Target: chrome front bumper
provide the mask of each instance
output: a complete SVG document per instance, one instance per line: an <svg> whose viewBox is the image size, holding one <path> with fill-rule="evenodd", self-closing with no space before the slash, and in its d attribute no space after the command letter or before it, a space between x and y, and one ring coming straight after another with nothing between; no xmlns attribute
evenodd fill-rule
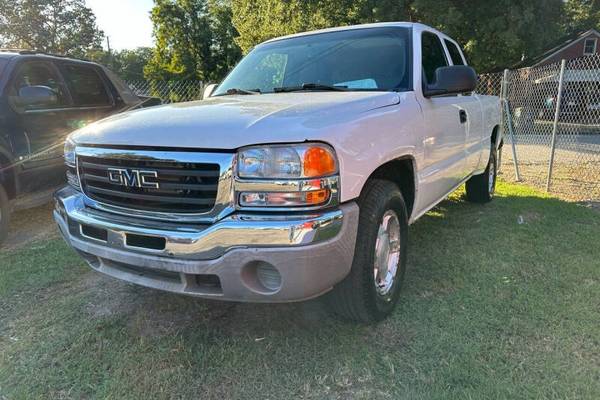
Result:
<svg viewBox="0 0 600 400"><path fill-rule="evenodd" d="M348 274L352 261L358 221L358 206L354 203L345 204L336 209L319 213L313 212L301 215L272 215L248 213L234 213L213 224L205 225L156 221L113 214L87 207L82 194L68 187L56 192L55 219L65 240L81 254L92 268L117 278L142 285L175 292L227 300L276 302L300 300L317 296L327 291ZM279 284L264 286L261 271L270 271L267 275L278 277Z"/></svg>

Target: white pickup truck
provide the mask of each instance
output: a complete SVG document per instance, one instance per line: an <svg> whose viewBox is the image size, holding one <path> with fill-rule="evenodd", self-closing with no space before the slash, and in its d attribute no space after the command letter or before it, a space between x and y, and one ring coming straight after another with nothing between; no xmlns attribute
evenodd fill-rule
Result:
<svg viewBox="0 0 600 400"><path fill-rule="evenodd" d="M410 23L382 23L316 31L274 39L256 46L219 85L208 87L203 101L169 105L112 116L73 133L64 148L69 185L56 193L55 219L65 239L95 270L129 282L178 293L214 299L259 302L299 301L325 295L333 312L354 320L374 323L389 314L397 301L406 267L408 226L466 181L466 199L482 203L492 199L495 184L497 152L501 144L499 98L474 94L477 78L454 40L427 26Z"/></svg>

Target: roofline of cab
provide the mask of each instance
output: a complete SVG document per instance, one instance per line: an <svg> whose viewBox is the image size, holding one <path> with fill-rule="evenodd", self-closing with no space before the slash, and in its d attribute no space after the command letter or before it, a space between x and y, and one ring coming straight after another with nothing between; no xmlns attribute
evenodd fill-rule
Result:
<svg viewBox="0 0 600 400"><path fill-rule="evenodd" d="M445 38L449 37L443 33L432 27L420 23L410 22L381 22L377 23L373 23L336 27L316 30L304 32L273 38L259 44L260 45L274 42L282 40L306 36L315 35L326 33L338 32L352 30L369 29L376 28L397 27L412 28L417 32L424 30L431 31Z"/></svg>

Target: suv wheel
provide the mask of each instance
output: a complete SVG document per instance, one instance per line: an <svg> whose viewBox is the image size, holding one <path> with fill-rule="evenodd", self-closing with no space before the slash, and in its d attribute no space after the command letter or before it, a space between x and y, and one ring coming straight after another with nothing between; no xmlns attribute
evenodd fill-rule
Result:
<svg viewBox="0 0 600 400"><path fill-rule="evenodd" d="M486 170L482 174L471 177L466 183L466 196L468 201L478 203L486 203L492 200L495 192L497 173L497 153L494 144L490 152L490 156Z"/></svg>
<svg viewBox="0 0 600 400"><path fill-rule="evenodd" d="M383 180L372 180L367 185L359 199L360 217L353 264L349 275L333 289L329 296L331 307L336 314L348 319L365 323L372 323L382 320L391 313L398 300L406 266L408 223L406 207L402 194L397 186L391 182Z"/></svg>
<svg viewBox="0 0 600 400"><path fill-rule="evenodd" d="M7 194L2 185L0 185L0 246L7 235L9 226L10 218L10 205Z"/></svg>

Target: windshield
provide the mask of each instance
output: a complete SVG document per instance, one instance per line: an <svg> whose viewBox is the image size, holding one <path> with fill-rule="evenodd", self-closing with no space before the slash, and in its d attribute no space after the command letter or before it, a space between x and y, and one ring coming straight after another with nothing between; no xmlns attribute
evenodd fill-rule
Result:
<svg viewBox="0 0 600 400"><path fill-rule="evenodd" d="M310 89L319 90L325 89L314 85L333 86L353 91L363 90L374 91L402 91L411 90L411 32L410 28L389 27L350 30L310 35L281 40L261 45L252 51L239 63L218 88L214 95L221 95L248 91L266 93L272 93L281 88L289 88L313 85Z"/></svg>

